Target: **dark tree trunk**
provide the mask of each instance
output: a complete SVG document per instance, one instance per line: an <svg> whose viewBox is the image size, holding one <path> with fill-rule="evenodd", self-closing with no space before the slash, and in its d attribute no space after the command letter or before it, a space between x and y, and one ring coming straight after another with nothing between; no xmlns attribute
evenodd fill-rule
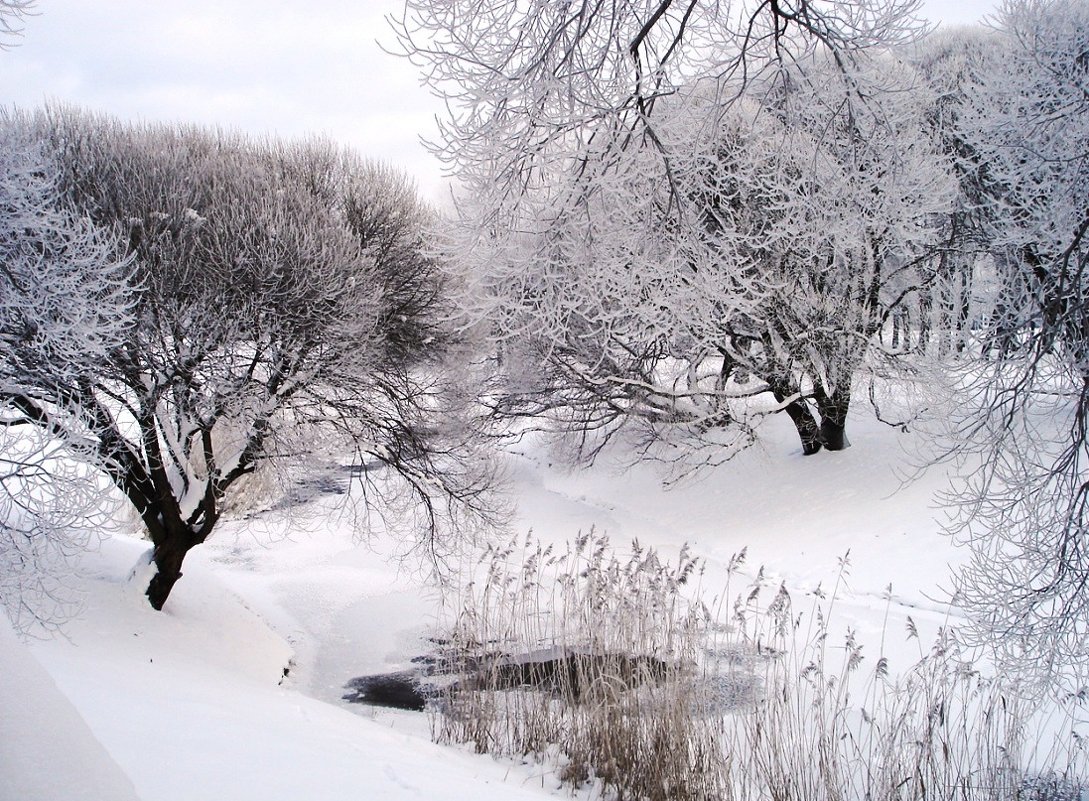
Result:
<svg viewBox="0 0 1089 801"><path fill-rule="evenodd" d="M815 418L808 404L803 400L798 400L789 404L785 410L797 429L801 442L803 455L811 455L816 453L820 450L822 443L820 432Z"/></svg>
<svg viewBox="0 0 1089 801"><path fill-rule="evenodd" d="M950 279L945 282L942 287L942 296L939 301L938 342L937 356L940 358L949 354L955 335L954 331L955 327L954 321L957 302L954 294L955 290Z"/></svg>
<svg viewBox="0 0 1089 801"><path fill-rule="evenodd" d="M802 398L798 398L785 406L784 410L793 422L797 430L801 443L803 455L811 455L817 453L821 447L820 429L814 416L807 402ZM798 394L797 390L791 388L786 380L778 379L768 380L769 387L777 402L782 403L789 397Z"/></svg>
<svg viewBox="0 0 1089 801"><path fill-rule="evenodd" d="M850 391L849 387L838 388L829 395L825 392L824 388L818 385L813 392L821 418L820 431L820 441L827 450L834 451L845 450L850 444L846 435L846 423L850 400Z"/></svg>
<svg viewBox="0 0 1089 801"><path fill-rule="evenodd" d="M182 575L181 570L182 563L186 554L190 548L185 542L177 538L168 538L154 547L153 558L157 571L147 587L146 594L152 607L161 611L174 585Z"/></svg>
<svg viewBox="0 0 1089 801"><path fill-rule="evenodd" d="M956 349L957 353L963 353L967 345L971 308L971 293L972 287L971 274L969 268L963 268L960 272L961 279L960 290L960 307L957 319L957 330Z"/></svg>
<svg viewBox="0 0 1089 801"><path fill-rule="evenodd" d="M148 513L143 516L154 546L152 556L156 571L145 592L152 607L161 611L175 584L182 575L181 569L185 557L192 548L202 543L206 538L183 520L168 513L160 516Z"/></svg>
<svg viewBox="0 0 1089 801"><path fill-rule="evenodd" d="M927 355L930 344L932 316L932 297L930 289L920 289L919 310L919 321L918 342L919 352Z"/></svg>

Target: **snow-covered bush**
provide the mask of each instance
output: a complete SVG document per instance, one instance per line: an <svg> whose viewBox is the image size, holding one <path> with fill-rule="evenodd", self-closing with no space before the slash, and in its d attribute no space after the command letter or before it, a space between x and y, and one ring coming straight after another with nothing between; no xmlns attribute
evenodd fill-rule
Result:
<svg viewBox="0 0 1089 801"><path fill-rule="evenodd" d="M65 585L73 557L89 543L110 495L93 471L100 463L76 399L61 389L64 384L78 384L96 375L110 350L118 345L132 324L128 266L119 239L77 213L61 196L59 171L34 138L15 131L6 115L0 122L0 605L5 606L17 628L26 629L32 622L59 623L76 601ZM64 429L72 435L63 439L54 436Z"/></svg>

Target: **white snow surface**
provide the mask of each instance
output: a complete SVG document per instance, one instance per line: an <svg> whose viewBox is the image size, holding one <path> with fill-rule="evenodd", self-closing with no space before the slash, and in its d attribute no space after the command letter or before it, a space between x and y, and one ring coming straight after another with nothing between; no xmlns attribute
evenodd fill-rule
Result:
<svg viewBox="0 0 1089 801"><path fill-rule="evenodd" d="M257 801L309 799L462 799L507 801L568 794L546 767L502 761L431 743L426 714L373 710L341 701L344 684L355 676L401 669L426 650L441 599L412 558L391 560L401 546L389 536L362 545L338 504L343 496L317 499L302 518L270 513L222 524L207 544L193 551L163 613L153 611L144 598L146 542L116 534L83 560L86 609L59 637L22 645L0 630L0 801L32 798ZM919 655L919 643L903 636L907 615L913 617L924 642L951 614L941 589L960 554L939 530L932 495L945 482L942 469L902 487L903 451L913 436L859 416L853 425L850 450L802 458L787 421L769 429L765 443L679 487L663 490L659 468L610 451L590 469L566 470L536 438L511 446L505 458L517 514L513 530L560 543L593 526L622 551L634 537L673 556L684 543L707 561L703 592L715 593L731 555L748 545L750 577L763 565L768 584L785 583L799 606L820 583L830 590L849 548L849 565L837 596L837 622L854 629L874 660L882 652L905 668Z"/></svg>
<svg viewBox="0 0 1089 801"><path fill-rule="evenodd" d="M0 757L0 798L24 801L102 801L135 801L137 797L131 782L94 735L72 704L57 688L56 684L20 641L4 615L0 614Z"/></svg>

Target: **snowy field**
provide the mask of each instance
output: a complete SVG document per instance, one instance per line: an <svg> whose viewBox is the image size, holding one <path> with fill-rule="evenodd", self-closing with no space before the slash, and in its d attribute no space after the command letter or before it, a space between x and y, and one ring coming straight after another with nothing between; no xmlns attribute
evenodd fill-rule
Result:
<svg viewBox="0 0 1089 801"><path fill-rule="evenodd" d="M290 519L277 512L222 525L208 544L193 551L164 613L152 611L143 595L145 542L117 534L83 560L86 611L59 636L20 646L3 630L0 708L11 711L0 717L0 799L140 799L144 801L322 799L518 799L568 793L547 770L532 764L514 764L431 743L428 715L353 706L341 700L345 683L354 676L407 668L412 656L425 652L443 598L425 582L416 557L399 558L396 540L358 544L337 495L324 495ZM749 548L745 571L751 579L763 565L766 584L785 583L800 610L818 584L830 589L841 575L834 626L854 628L872 659L882 647L896 669L910 665L941 624L957 618L941 599L958 552L940 533L932 494L945 483L941 468L905 486L902 481L913 436L859 416L847 451L802 458L787 420L772 420L763 443L727 464L665 491L655 464L628 465L622 453L609 452L590 470L563 470L542 444L528 440L510 447L504 459L517 514L512 530L561 543L593 527L623 549L634 537L672 557L684 543L707 562L702 591L712 595L724 584L726 563L741 547ZM908 615L920 629L920 640L909 642L905 634Z"/></svg>
<svg viewBox="0 0 1089 801"><path fill-rule="evenodd" d="M319 137L297 142L167 121L129 121L74 106L0 108L0 593L14 623L0 612L0 801L314 801L576 797L581 801L1089 801L1089 480L1088 3L1078 0L1005 0L982 28L928 30L912 3L579 3L406 0L383 22L385 52L402 56L443 109L427 137L450 182L449 215L428 208L404 175ZM486 401L498 418L531 427L549 413L589 441L622 419L645 436L604 446L592 467L574 468L537 430L501 445L499 509L512 508L509 526L425 543L411 526L443 512L474 518L483 437L471 421ZM0 0L0 52L35 41L42 1ZM375 674L397 674L418 713L351 703ZM33 604L54 602L49 564L72 551L79 564L56 571L83 606L63 627ZM241 39L322 40L266 10ZM958 486L968 551L944 529L940 497ZM233 38L201 36L201 63L240 62ZM306 472L284 497L269 498L261 467ZM79 31L134 74L131 46ZM968 467L922 466L928 446L957 454ZM381 510L367 507L366 491L404 491ZM350 108L358 78L329 84ZM338 464L327 449L343 446L368 464ZM760 443L723 461L759 425ZM115 512L104 501L105 486L130 503ZM353 74L324 47L331 74ZM227 30L216 15L188 28Z"/></svg>

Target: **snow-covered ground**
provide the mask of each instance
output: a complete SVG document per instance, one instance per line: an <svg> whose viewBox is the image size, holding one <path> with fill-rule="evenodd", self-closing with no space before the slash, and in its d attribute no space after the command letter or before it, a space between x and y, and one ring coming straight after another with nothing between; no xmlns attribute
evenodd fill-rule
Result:
<svg viewBox="0 0 1089 801"><path fill-rule="evenodd" d="M138 566L147 543L115 535L84 561L85 612L59 637L20 645L0 631L0 710L25 709L23 715L0 711L0 801L80 798L170 800L276 801L280 799L521 799L568 792L542 767L498 761L430 743L426 714L376 710L341 701L345 682L358 675L408 668L412 656L425 652L441 599L412 559L391 559L396 542L358 543L345 516L334 510L341 496L318 497L300 522L274 514L224 524L209 543L193 552L164 612L155 613L141 594L147 578ZM608 453L589 470L564 470L534 438L511 447L505 458L517 515L513 530L563 542L592 527L608 533L618 548L635 538L672 556L685 543L707 562L703 592L717 593L731 555L747 545L749 577L762 566L769 586L784 582L802 609L811 590L834 585L846 552L850 563L837 597L836 625L853 627L874 658L878 648L905 667L918 655L919 644L903 636L908 615L918 624L924 642L951 613L942 600L950 565L962 557L939 531L932 494L945 484L940 468L903 487L908 435L860 416L851 432L853 448L802 458L787 421L774 421L763 444L683 485L663 491L658 468ZM69 744L70 759L41 759L42 737ZM27 787L39 776L38 795Z"/></svg>

